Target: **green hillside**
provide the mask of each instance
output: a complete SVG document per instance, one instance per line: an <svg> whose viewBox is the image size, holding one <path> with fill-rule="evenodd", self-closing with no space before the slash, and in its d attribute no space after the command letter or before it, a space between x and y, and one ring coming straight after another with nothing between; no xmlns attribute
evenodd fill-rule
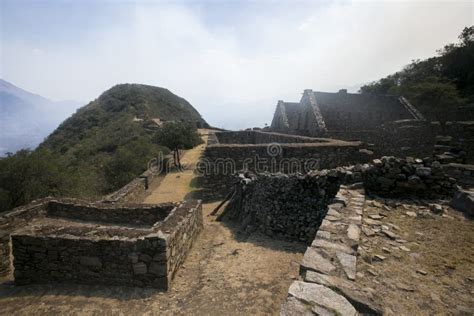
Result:
<svg viewBox="0 0 474 316"><path fill-rule="evenodd" d="M169 149L156 143L155 132L156 124L153 120L182 122L192 128L208 126L197 111L186 100L175 95L166 89L151 86L135 84L119 84L103 93L100 97L81 108L63 123L34 151L23 150L10 157L0 159L0 211L26 203L32 199L48 195L87 197L94 198L115 190L126 184L146 169L148 161L160 153L167 154Z"/></svg>
<svg viewBox="0 0 474 316"><path fill-rule="evenodd" d="M98 98L80 109L57 128L44 142L40 147L45 147L61 153L75 152L80 151L84 144L88 144L91 150L95 152L108 152L116 150L115 146L127 143L131 138L127 136L128 129L149 124L149 119L158 118L165 122L170 120L197 123L204 127L208 124L202 119L200 114L184 99L175 95L166 89L152 86L135 84L121 84L113 87L105 92ZM143 121L136 121L132 124L135 118L143 119Z"/></svg>
<svg viewBox="0 0 474 316"><path fill-rule="evenodd" d="M401 95L405 96L429 118L441 121L450 120L474 120L474 26L464 28L459 37L459 43L449 44L438 51L438 55L424 60L415 60L400 71L360 88L360 93Z"/></svg>

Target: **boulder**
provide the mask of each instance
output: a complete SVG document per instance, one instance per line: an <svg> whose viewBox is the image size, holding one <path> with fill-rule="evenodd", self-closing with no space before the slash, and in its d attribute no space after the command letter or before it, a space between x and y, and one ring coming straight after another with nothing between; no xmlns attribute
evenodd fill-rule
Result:
<svg viewBox="0 0 474 316"><path fill-rule="evenodd" d="M451 206L456 209L463 212L468 215L470 216L474 216L474 192L470 191L463 190L459 190L454 196L450 203Z"/></svg>
<svg viewBox="0 0 474 316"><path fill-rule="evenodd" d="M346 298L325 286L314 283L308 283L300 281L296 281L291 284L289 291L289 295L312 306L318 314L336 315L347 316L351 315L352 316L358 315L356 309L349 302Z"/></svg>

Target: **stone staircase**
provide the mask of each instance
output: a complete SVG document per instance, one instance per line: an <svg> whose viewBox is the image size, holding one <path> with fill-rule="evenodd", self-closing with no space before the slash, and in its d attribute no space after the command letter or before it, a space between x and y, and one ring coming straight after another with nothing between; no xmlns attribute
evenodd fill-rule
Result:
<svg viewBox="0 0 474 316"><path fill-rule="evenodd" d="M425 120L424 116L405 98L404 97L400 97L399 100L410 113L416 120Z"/></svg>
<svg viewBox="0 0 474 316"><path fill-rule="evenodd" d="M290 286L287 299L282 305L280 315L356 315L360 314L381 315L381 309L374 301L370 292L358 287L356 281L357 253L359 242L365 198L364 190L356 183L351 187L342 186L332 204L328 205L328 213L323 221L311 246L307 248L300 266L300 276L301 280L295 281Z"/></svg>

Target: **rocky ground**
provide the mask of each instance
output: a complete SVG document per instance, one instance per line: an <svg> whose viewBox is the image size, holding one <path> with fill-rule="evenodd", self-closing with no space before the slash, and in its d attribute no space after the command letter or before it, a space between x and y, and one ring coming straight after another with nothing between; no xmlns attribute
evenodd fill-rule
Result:
<svg viewBox="0 0 474 316"><path fill-rule="evenodd" d="M387 315L416 315L455 314L474 315L474 222L451 208L443 201L425 201L370 199L366 201L363 223L361 243L359 249L359 259L357 263L357 284L370 290L384 308Z"/></svg>

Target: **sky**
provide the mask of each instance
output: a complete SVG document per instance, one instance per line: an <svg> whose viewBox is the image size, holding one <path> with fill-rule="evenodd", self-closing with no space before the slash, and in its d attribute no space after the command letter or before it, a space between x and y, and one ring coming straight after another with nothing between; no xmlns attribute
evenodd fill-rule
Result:
<svg viewBox="0 0 474 316"><path fill-rule="evenodd" d="M0 0L0 77L24 89L54 100L76 100L86 103L98 97L102 92L119 83L141 83L164 87L189 101L211 125L231 129L270 125L277 100L299 101L303 90L334 91L345 88L355 92L360 85L379 79L397 71L414 59L421 59L436 55L436 50L449 43L457 42L457 37L464 27L474 24L474 1L222 1L130 1Z"/></svg>

